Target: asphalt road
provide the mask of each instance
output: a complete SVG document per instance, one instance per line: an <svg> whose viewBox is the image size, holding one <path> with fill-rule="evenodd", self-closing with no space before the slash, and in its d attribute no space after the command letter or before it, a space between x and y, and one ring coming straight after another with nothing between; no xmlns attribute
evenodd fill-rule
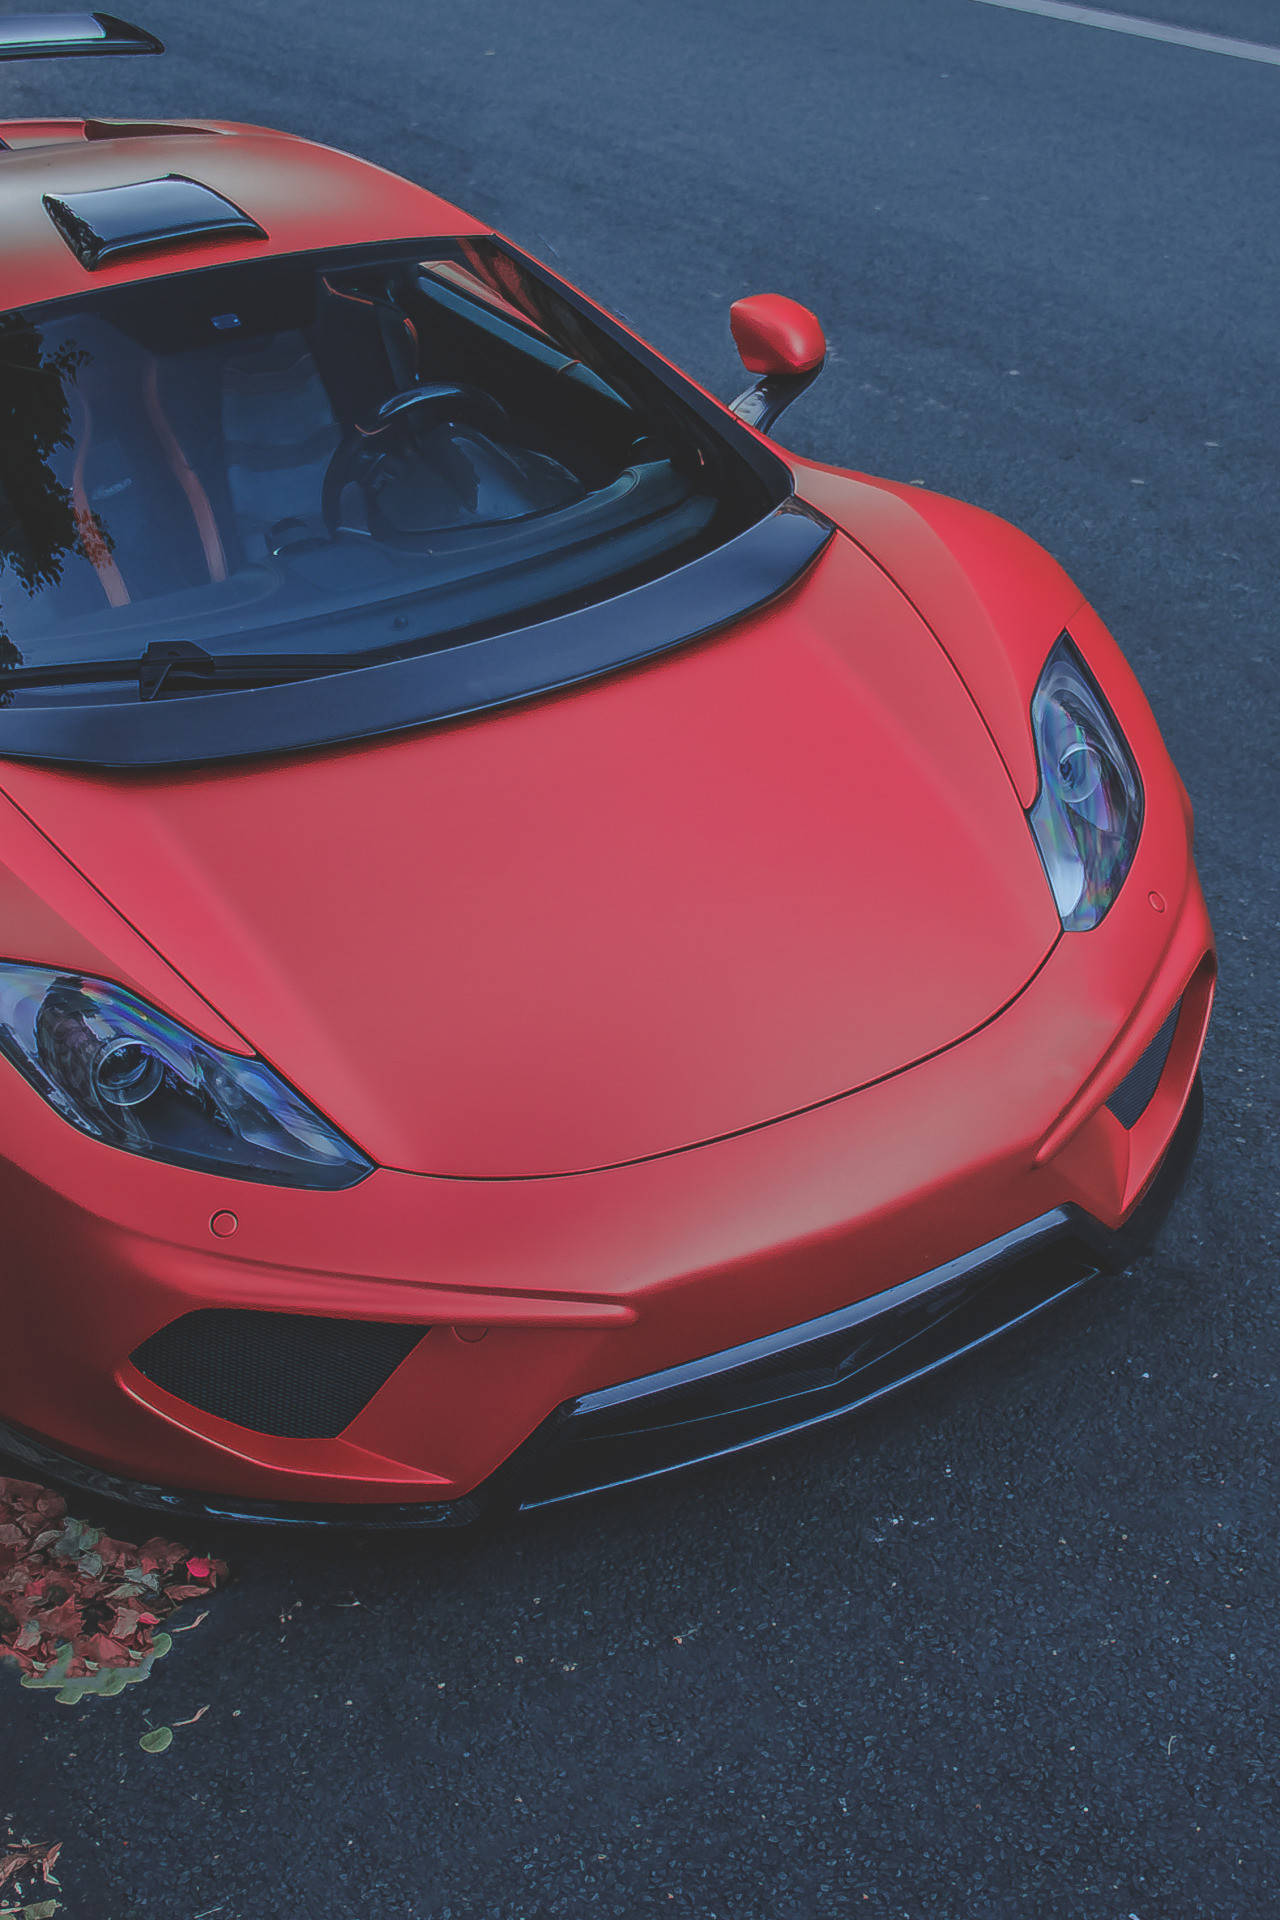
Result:
<svg viewBox="0 0 1280 1920"><path fill-rule="evenodd" d="M1134 659L1199 809L1199 858L1222 944L1222 990L1206 1068L1209 1120L1198 1170L1160 1248L1138 1272L858 1423L677 1482L462 1541L370 1545L255 1538L228 1544L241 1578L144 1687L70 1711L7 1689L0 1811L35 1838L60 1838L71 1919L511 1920L672 1914L678 1920L1266 1920L1280 1910L1275 1479L1277 1158L1277 521L1280 70L958 0L644 0L468 0L147 2L168 58L0 70L0 111L210 115L280 124L397 166L539 250L721 393L736 390L726 307L744 291L785 290L820 312L834 347L827 373L784 423L797 450L955 492L1018 521L1062 558ZM1129 0L1128 10L1257 41L1280 41L1268 0ZM139 1732L211 1707L158 1758L138 1750Z"/></svg>

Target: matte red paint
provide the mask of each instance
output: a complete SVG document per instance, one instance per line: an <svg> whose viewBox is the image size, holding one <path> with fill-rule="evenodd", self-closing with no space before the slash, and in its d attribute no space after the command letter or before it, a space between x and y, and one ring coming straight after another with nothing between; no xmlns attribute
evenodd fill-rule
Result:
<svg viewBox="0 0 1280 1920"><path fill-rule="evenodd" d="M7 1375L5 1416L106 1467L216 1491L245 1497L380 1499L443 1497L474 1487L563 1399L816 1315L938 1264L1054 1205L1073 1200L1112 1225L1133 1205L1175 1124L1200 1052L1211 982L1203 973L1182 1034L1182 1058L1140 1126L1128 1135L1102 1104L1201 965L1210 934L1195 878L1184 872L1179 915L1157 922L1144 901L1148 874L1176 883L1180 852L1150 839L1140 854L1139 892L1116 906L1096 934L1067 938L1009 1013L957 1047L860 1095L707 1147L576 1178L493 1182L445 1180L382 1172L347 1193L318 1196L254 1188L140 1161L121 1179L117 1154L69 1131L24 1083L0 1112L0 1185L11 1273L41 1278L14 1291L13 1351L48 1358ZM338 1441L278 1441L243 1432L176 1402L132 1370L127 1356L148 1334L194 1306L240 1305L490 1329L483 1343L425 1341ZM235 1203L242 1223L233 1243L213 1249L206 1226L210 1184ZM1036 1149L1074 1108L1055 1153L1039 1164Z"/></svg>
<svg viewBox="0 0 1280 1920"><path fill-rule="evenodd" d="M961 502L795 460L796 487L843 529L827 555L784 600L675 656L511 713L401 739L210 772L115 777L0 764L0 945L8 955L116 978L224 1048L263 1051L384 1164L350 1191L312 1194L207 1176L113 1151L76 1132L7 1069L0 1111L8 1356L0 1416L110 1470L234 1497L429 1501L473 1488L566 1397L768 1332L893 1285L1068 1200L1113 1226L1133 1207L1172 1133L1196 1070L1213 992L1213 940L1190 855L1190 804L1117 645L1060 568L1021 533ZM84 274L39 210L39 194L190 170L264 221L272 250L484 229L427 193L349 158L253 128L88 138L80 121L0 127L7 298L15 304L80 291ZM226 1305L404 1321L434 1328L339 1439L271 1440L198 1413L144 1380L127 1356L183 1310ZM1045 655L1068 622L1139 761L1147 809L1133 871L1100 929L1062 937L1022 812L1037 784L1027 710ZM1182 994L1183 1014L1157 1098L1130 1132L1104 1105ZM94 277L130 280L261 252L257 244L143 257ZM217 1240L210 1223L234 1211L237 1232Z"/></svg>
<svg viewBox="0 0 1280 1920"><path fill-rule="evenodd" d="M1048 954L1060 927L1019 802L963 684L903 596L857 548L839 539L791 595L719 636L632 673L501 716L267 764L129 777L14 765L0 770L2 787L227 1020L382 1164L418 1172L505 1176L579 1171L699 1143L859 1087L962 1038L1013 999Z"/></svg>
<svg viewBox="0 0 1280 1920"><path fill-rule="evenodd" d="M769 294L744 297L730 307L730 328L744 366L750 372L766 375L804 374L821 366L826 354L826 338L820 322L810 310L783 295Z"/></svg>
<svg viewBox="0 0 1280 1920"><path fill-rule="evenodd" d="M0 231L3 235L4 305L19 306L188 269L281 253L422 236L478 234L489 230L443 200L371 163L268 129L220 123L191 123L172 133L86 139L83 120L34 122L37 138L29 146L22 138L25 123L0 124L0 135L14 150L0 154ZM41 201L43 197L147 180L168 172L193 176L244 209L266 230L267 239L164 248L125 258L88 275L54 227Z"/></svg>

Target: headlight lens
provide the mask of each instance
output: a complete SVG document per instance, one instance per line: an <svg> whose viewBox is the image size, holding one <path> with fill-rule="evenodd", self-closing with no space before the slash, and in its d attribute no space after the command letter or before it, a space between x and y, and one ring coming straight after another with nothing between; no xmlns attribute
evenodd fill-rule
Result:
<svg viewBox="0 0 1280 1920"><path fill-rule="evenodd" d="M62 1117L99 1141L133 1152L207 1172L300 1187L332 1189L349 1187L372 1170L372 1163L261 1060L227 1053L204 1042L120 986L79 975L13 963L0 963L0 1050Z"/></svg>
<svg viewBox="0 0 1280 1920"><path fill-rule="evenodd" d="M1143 795L1136 767L1104 698L1070 639L1064 635L1050 656L1033 697L1032 720L1040 773L1040 791L1028 817L1065 930L1087 930L1099 923L1115 899L1132 862L1142 822Z"/></svg>

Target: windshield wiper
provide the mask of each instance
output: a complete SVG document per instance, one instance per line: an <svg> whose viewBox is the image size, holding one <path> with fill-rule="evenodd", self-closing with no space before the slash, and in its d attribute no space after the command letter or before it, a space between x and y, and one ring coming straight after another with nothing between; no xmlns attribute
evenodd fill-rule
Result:
<svg viewBox="0 0 1280 1920"><path fill-rule="evenodd" d="M376 662L376 654L314 654L214 655L190 641L151 642L139 657L57 662L0 670L0 692L17 687L136 679L140 701L154 700L173 682L220 682L226 684L266 684L296 677L309 677Z"/></svg>

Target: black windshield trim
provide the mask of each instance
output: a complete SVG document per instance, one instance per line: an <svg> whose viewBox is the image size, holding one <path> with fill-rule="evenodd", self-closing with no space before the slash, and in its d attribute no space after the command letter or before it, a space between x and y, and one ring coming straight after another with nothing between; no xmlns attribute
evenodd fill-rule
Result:
<svg viewBox="0 0 1280 1920"><path fill-rule="evenodd" d="M343 744L482 713L598 678L706 635L775 598L806 570L833 536L831 522L793 498L719 548L631 591L537 624L419 656L270 687L86 707L17 707L0 712L0 757L110 769L143 769L226 761Z"/></svg>
<svg viewBox="0 0 1280 1920"><path fill-rule="evenodd" d="M752 474L759 491L760 517L721 544L666 572L586 604L516 622L500 631L459 633L456 641L429 640L423 653L361 667L335 657L335 670L275 685L216 689L137 702L115 698L82 705L18 703L0 709L0 757L108 769L178 767L317 749L415 729L500 708L602 676L704 636L777 597L804 572L831 538L832 523L794 496L791 471L780 456L608 314L502 236L488 233L485 243L505 253L647 370ZM451 236L437 235L339 250L307 249L281 259L317 257L345 267L438 246ZM185 279L211 269L194 266L166 278Z"/></svg>

